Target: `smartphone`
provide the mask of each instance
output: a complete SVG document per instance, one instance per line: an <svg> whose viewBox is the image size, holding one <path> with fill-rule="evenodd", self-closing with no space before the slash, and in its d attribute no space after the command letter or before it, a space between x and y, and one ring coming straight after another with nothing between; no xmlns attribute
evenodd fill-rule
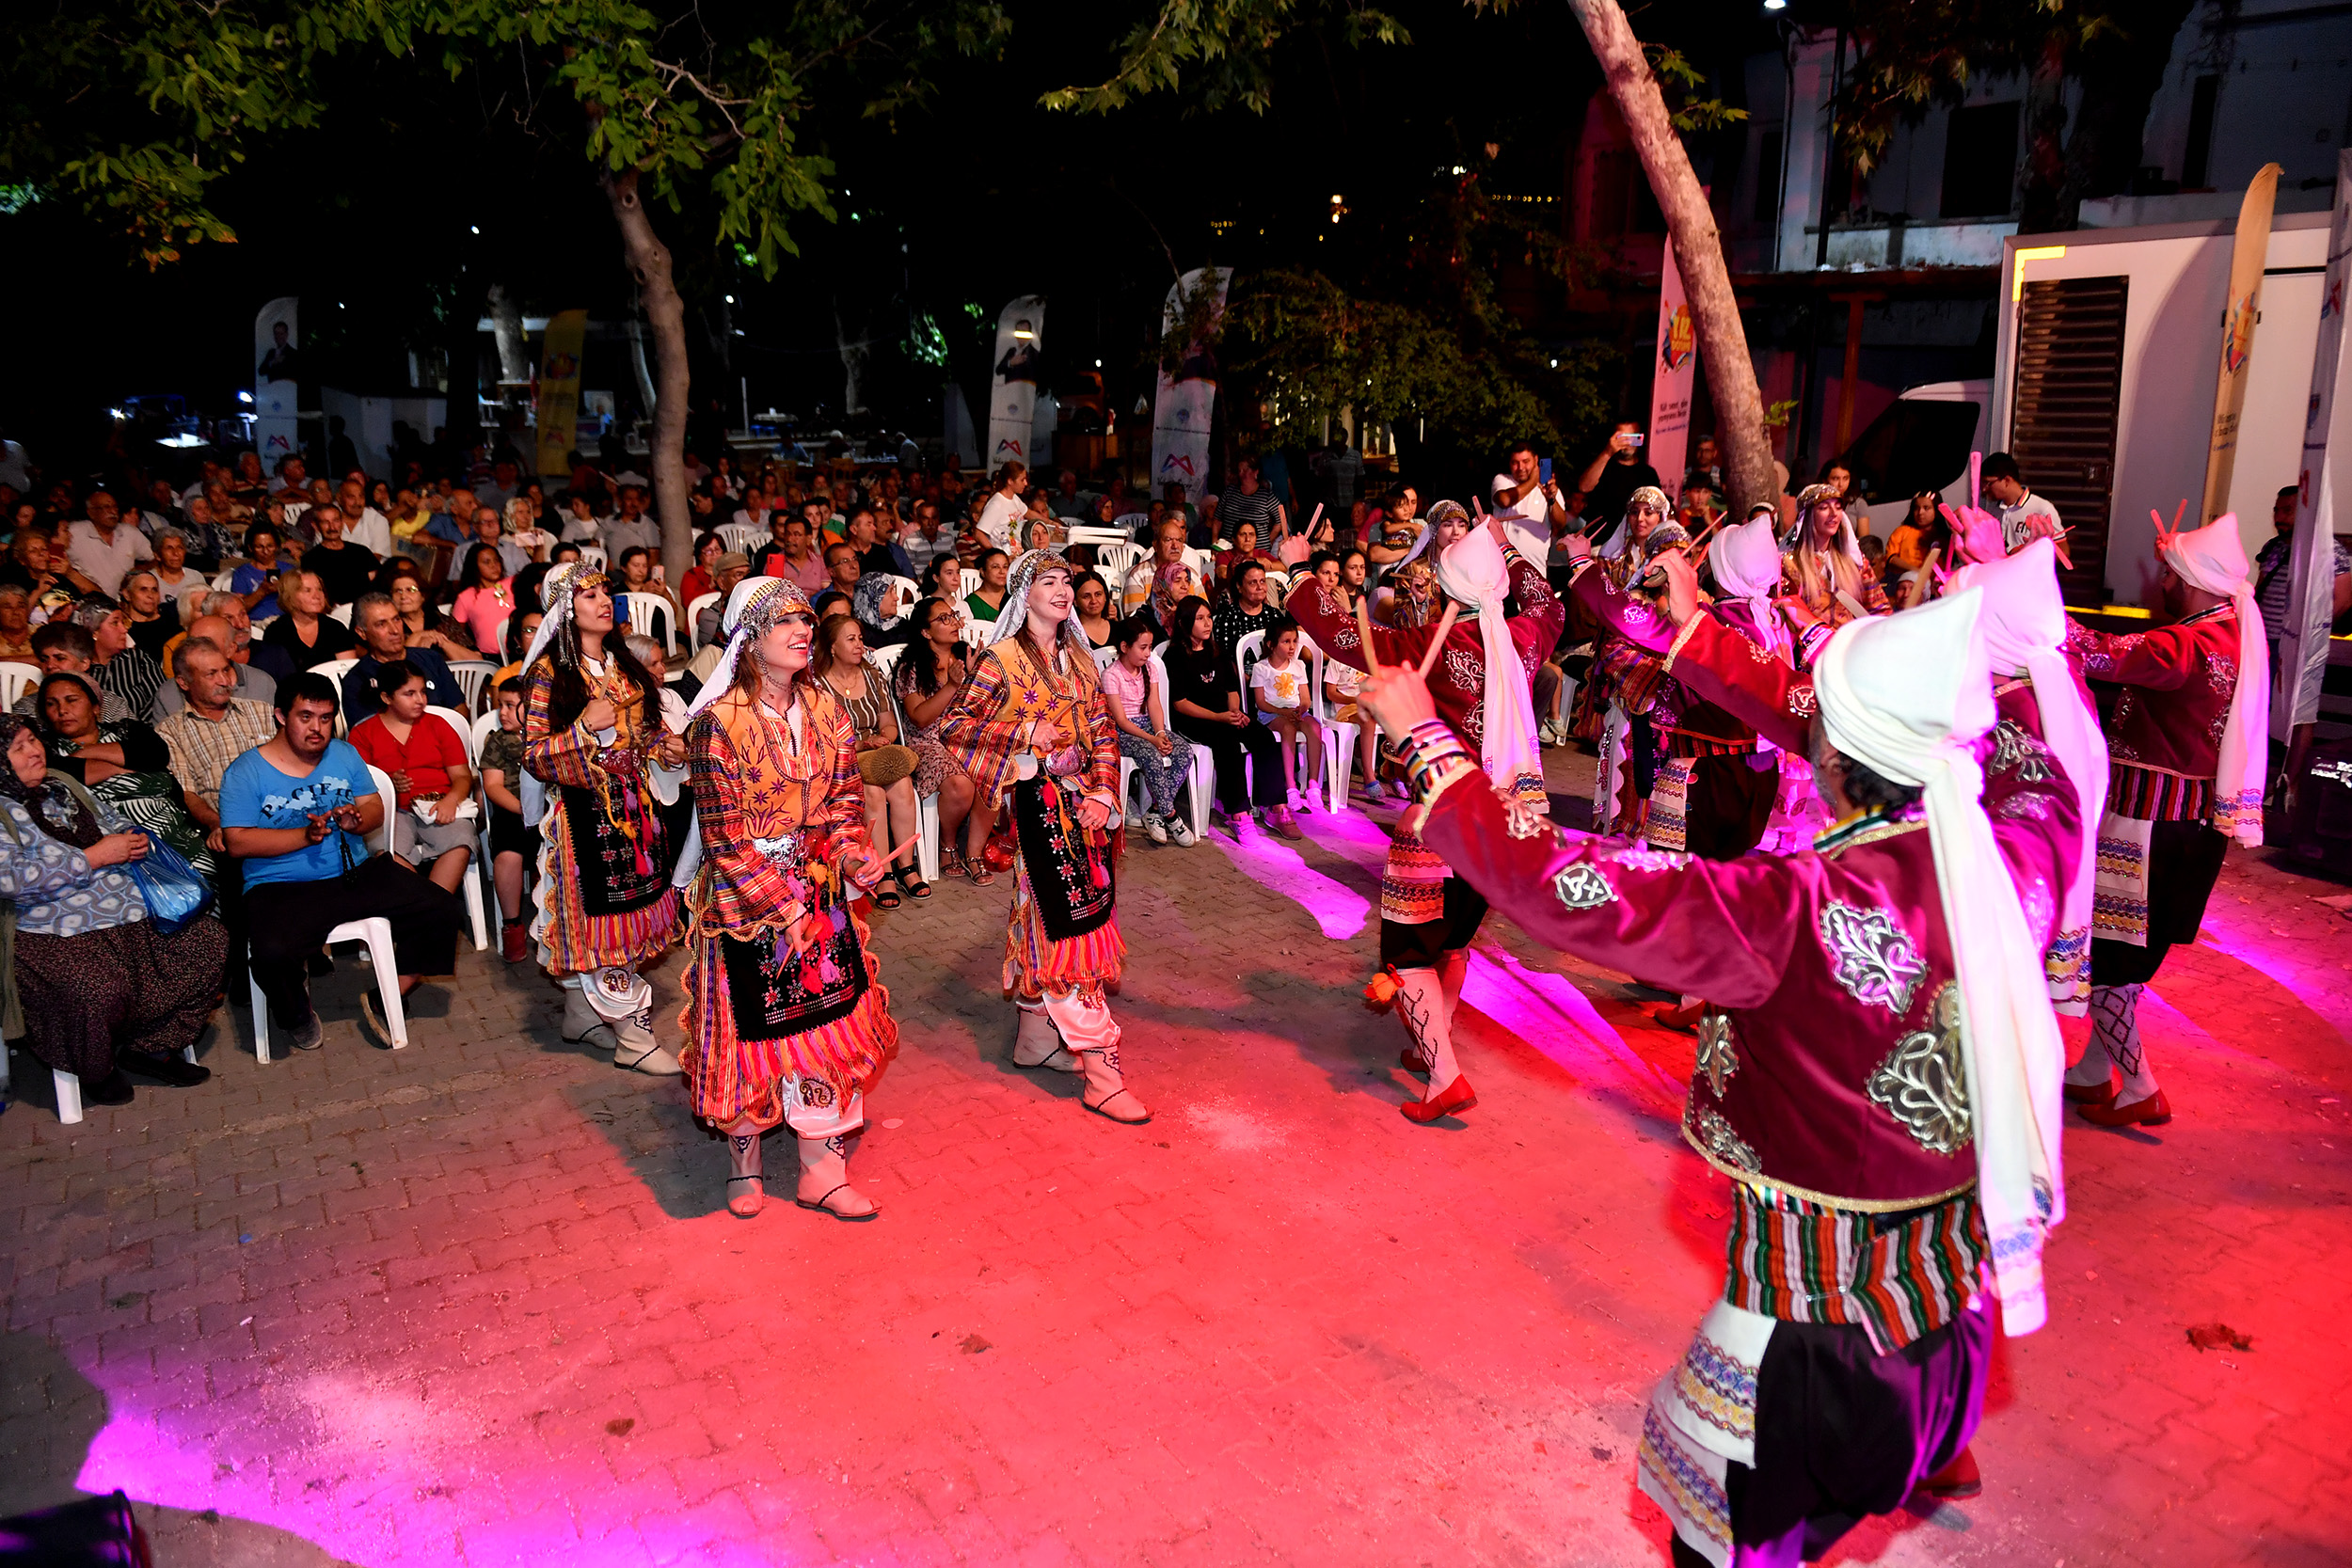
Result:
<svg viewBox="0 0 2352 1568"><path fill-rule="evenodd" d="M1548 486L1552 483L1553 460L1548 456L1539 458L1539 483Z"/></svg>
<svg viewBox="0 0 2352 1568"><path fill-rule="evenodd" d="M652 568L652 580L656 582L662 582L664 578L664 567L657 562Z"/></svg>
<svg viewBox="0 0 2352 1568"><path fill-rule="evenodd" d="M1627 445L1631 448L1640 448L1645 444L1645 436L1639 433L1629 433L1624 438Z"/></svg>

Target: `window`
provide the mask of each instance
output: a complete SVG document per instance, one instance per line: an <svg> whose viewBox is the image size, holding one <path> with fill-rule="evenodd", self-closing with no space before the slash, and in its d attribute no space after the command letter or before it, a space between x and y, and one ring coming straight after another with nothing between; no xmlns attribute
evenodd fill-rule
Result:
<svg viewBox="0 0 2352 1568"><path fill-rule="evenodd" d="M1946 217L1973 217L2003 215L2012 212L2022 103L2012 102L1966 107L1951 111L1947 123L1941 214Z"/></svg>

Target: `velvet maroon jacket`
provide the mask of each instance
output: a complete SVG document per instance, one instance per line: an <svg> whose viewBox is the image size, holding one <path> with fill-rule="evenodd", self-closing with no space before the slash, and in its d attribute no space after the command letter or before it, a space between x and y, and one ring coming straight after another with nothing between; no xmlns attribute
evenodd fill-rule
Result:
<svg viewBox="0 0 2352 1568"><path fill-rule="evenodd" d="M2225 605L2187 620L2143 633L2109 634L2069 621L2067 649L2088 676L2123 687L2106 728L2111 760L2197 780L2211 780L2217 775L2219 745L2238 676L2239 631L2233 609Z"/></svg>
<svg viewBox="0 0 2352 1568"><path fill-rule="evenodd" d="M1719 863L1569 832L1515 839L1484 776L1462 773L1437 796L1420 834L1454 872L1541 942L1708 998L1716 1010L1704 1022L1683 1126L1690 1143L1726 1175L1852 1211L1900 1212L1951 1196L1974 1183L1976 1171L1958 1036L1957 984L1929 832L1920 816L1866 826L1828 850ZM2035 942L2047 944L2082 832L2073 788L2056 768L2018 768L1988 780L1984 799L1997 847L2019 892Z"/></svg>
<svg viewBox="0 0 2352 1568"><path fill-rule="evenodd" d="M1485 657L1483 641L1476 620L1467 615L1457 617L1427 681L1441 719L1476 750L1484 732ZM1550 590L1542 572L1506 547L1512 596L1520 610L1507 623L1528 680L1557 642L1565 619L1565 606ZM1346 603L1310 575L1291 591L1284 610L1327 657L1369 673L1360 630ZM1419 664L1438 627L1393 628L1374 624L1374 650L1381 665Z"/></svg>

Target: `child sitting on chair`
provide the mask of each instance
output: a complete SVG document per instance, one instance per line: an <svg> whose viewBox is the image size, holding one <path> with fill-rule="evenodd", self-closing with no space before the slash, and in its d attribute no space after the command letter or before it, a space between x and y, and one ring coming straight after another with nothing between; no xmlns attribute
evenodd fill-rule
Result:
<svg viewBox="0 0 2352 1568"><path fill-rule="evenodd" d="M1265 630L1263 659L1250 672L1249 687L1259 721L1274 732L1280 745L1286 793L1295 811L1311 811L1313 784L1323 771L1321 725L1310 705L1310 668L1300 654L1301 632L1296 623L1285 617L1272 622ZM1303 735L1306 742L1306 790L1302 797L1295 774L1295 745Z"/></svg>

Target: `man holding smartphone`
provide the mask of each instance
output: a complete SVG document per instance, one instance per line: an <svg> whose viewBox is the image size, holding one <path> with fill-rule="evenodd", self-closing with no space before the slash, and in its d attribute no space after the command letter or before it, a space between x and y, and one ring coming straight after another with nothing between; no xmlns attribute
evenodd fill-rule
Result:
<svg viewBox="0 0 2352 1568"><path fill-rule="evenodd" d="M1604 449L1580 475L1577 487L1587 495L1582 515L1589 521L1585 533L1598 554L1615 554L1625 509L1635 490L1646 486L1663 489L1662 479L1642 455L1645 437L1637 421L1619 420Z"/></svg>
<svg viewBox="0 0 2352 1568"><path fill-rule="evenodd" d="M1539 460L1531 445L1523 441L1516 443L1506 452L1507 472L1496 476L1489 485L1493 511L1499 517L1513 547L1540 571L1547 564L1551 538L1568 525L1569 517L1555 481L1545 470L1549 465Z"/></svg>

